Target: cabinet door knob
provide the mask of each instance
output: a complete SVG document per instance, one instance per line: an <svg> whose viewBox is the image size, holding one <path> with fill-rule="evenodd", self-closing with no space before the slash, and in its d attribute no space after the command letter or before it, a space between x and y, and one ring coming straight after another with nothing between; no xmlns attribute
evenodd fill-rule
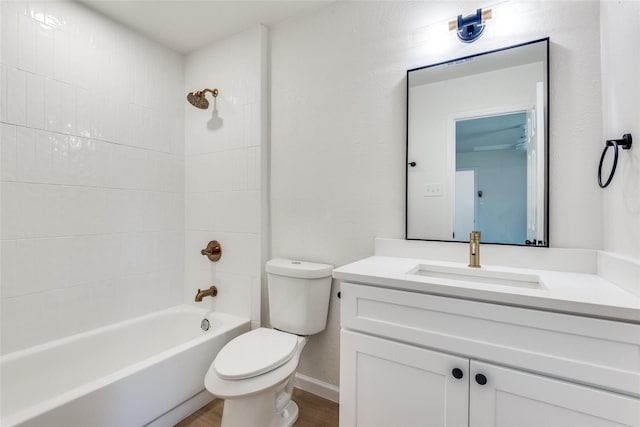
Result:
<svg viewBox="0 0 640 427"><path fill-rule="evenodd" d="M487 383L487 379L485 375L481 374L476 374L475 377L476 382L480 385L484 385Z"/></svg>
<svg viewBox="0 0 640 427"><path fill-rule="evenodd" d="M454 368L452 371L452 376L457 379L459 379L463 378L464 375L462 370L458 368Z"/></svg>

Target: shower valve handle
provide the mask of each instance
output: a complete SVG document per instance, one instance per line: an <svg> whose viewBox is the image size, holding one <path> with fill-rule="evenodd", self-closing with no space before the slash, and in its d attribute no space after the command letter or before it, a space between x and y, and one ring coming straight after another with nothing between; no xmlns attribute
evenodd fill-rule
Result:
<svg viewBox="0 0 640 427"><path fill-rule="evenodd" d="M215 240L211 240L208 244L206 248L201 250L201 254L208 257L209 261L216 262L221 258L222 251L220 243Z"/></svg>

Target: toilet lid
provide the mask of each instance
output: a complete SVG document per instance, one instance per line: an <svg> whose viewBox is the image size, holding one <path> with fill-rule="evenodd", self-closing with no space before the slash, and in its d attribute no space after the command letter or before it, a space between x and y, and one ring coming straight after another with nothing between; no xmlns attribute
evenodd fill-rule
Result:
<svg viewBox="0 0 640 427"><path fill-rule="evenodd" d="M289 360L294 354L297 348L297 336L292 334L265 328L258 328L235 338L222 348L214 360L213 366L216 373L223 379L236 380L254 377L270 371L280 366Z"/></svg>

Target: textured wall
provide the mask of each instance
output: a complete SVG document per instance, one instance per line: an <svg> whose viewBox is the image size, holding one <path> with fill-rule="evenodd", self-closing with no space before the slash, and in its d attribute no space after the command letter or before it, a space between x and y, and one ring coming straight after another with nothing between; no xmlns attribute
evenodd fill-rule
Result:
<svg viewBox="0 0 640 427"><path fill-rule="evenodd" d="M604 0L601 4L601 33L603 121L603 138L599 146L604 148L604 140L620 138L624 133L631 133L635 139L630 151L621 150L616 174L609 187L603 190L604 198L604 215L603 219L604 241L604 249L640 261L640 143L640 79L640 39L634 29L640 27L640 2L634 1L611 2Z"/></svg>
<svg viewBox="0 0 640 427"><path fill-rule="evenodd" d="M272 29L272 132L271 136L272 248L274 256L293 257L341 265L372 254L374 236L402 238L404 234L405 156L405 73L407 69L547 36L551 37L550 199L550 244L554 247L599 248L602 243L602 194L593 186L600 148L601 125L599 27L599 2L525 1L500 3L482 39L472 44L462 44L447 29L447 21L461 13L470 13L485 4L465 3L463 11L453 2L395 2L338 2L308 17L278 25ZM328 330L310 339L299 368L302 373L336 385L339 377L339 302L333 296Z"/></svg>
<svg viewBox="0 0 640 427"><path fill-rule="evenodd" d="M186 236L184 301L192 303L198 288L204 289L215 283L219 291L218 296L196 304L228 313L250 317L257 325L260 321L261 283L264 267L263 245L266 191L265 143L266 93L266 27L255 28L217 42L206 48L192 53L186 58L184 99L186 93L207 88L219 88L219 95L215 102L211 94L206 95L211 104L208 110L201 110L187 104L185 112L185 156L186 188L185 220ZM208 241L216 239L222 244L223 254L220 261L213 263L199 253Z"/></svg>
<svg viewBox="0 0 640 427"><path fill-rule="evenodd" d="M1 16L2 63L0 88L1 156L1 320L2 352L5 353L180 303L182 299L184 166L183 151L182 57L152 43L72 2L2 2Z"/></svg>

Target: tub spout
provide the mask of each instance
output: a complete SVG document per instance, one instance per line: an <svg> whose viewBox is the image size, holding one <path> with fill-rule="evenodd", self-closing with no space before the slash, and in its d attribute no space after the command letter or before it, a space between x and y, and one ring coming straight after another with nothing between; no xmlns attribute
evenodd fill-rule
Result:
<svg viewBox="0 0 640 427"><path fill-rule="evenodd" d="M217 290L216 286L212 285L209 289L203 290L198 289L198 291L195 297L195 301L197 302L201 302L203 298L204 297L209 296L214 297L216 296L218 291Z"/></svg>

